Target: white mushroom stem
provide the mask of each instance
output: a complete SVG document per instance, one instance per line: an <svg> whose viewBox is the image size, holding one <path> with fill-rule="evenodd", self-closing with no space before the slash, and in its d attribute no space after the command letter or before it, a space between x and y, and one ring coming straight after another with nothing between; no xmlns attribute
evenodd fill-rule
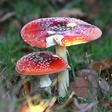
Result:
<svg viewBox="0 0 112 112"><path fill-rule="evenodd" d="M66 96L69 85L69 74L68 69L67 69L63 71L58 73L58 83L59 93L59 97L65 97ZM56 45L56 54L61 57L68 63L67 58L66 49L67 48L59 45Z"/></svg>
<svg viewBox="0 0 112 112"><path fill-rule="evenodd" d="M49 94L51 94L51 90L49 86L50 86L52 82L51 81L48 75L42 75L40 76L40 80L39 84L40 82L40 87L42 88L46 88L45 89Z"/></svg>

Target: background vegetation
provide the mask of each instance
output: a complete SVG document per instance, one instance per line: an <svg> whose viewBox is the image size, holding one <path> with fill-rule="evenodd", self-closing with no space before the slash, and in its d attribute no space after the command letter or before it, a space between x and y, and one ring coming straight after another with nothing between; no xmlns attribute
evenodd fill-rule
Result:
<svg viewBox="0 0 112 112"><path fill-rule="evenodd" d="M1 85L4 89L10 93L12 92L11 87L13 90L15 86L20 80L20 76L15 70L15 66L17 61L24 55L34 51L40 51L41 49L33 47L33 48L25 43L21 38L20 33L21 28L28 22L34 19L43 18L43 17L60 16L73 17L78 18L95 25L99 27L102 31L103 33L101 38L92 42L85 44L67 47L69 54L69 60L70 66L72 63L72 70L78 71L79 70L88 68L88 66L91 62L92 61L101 61L103 60L112 58L112 6L111 8L112 1L110 0L58 0L1 0L0 3L0 75ZM45 50L49 50L54 52L54 47L47 49L42 49ZM19 93L21 93L22 92L17 92L14 94L20 98ZM71 75L73 75L71 71Z"/></svg>

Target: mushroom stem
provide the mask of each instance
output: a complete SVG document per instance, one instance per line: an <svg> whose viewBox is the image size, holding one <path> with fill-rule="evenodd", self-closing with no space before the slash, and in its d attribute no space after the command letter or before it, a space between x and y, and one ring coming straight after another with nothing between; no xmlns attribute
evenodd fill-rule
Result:
<svg viewBox="0 0 112 112"><path fill-rule="evenodd" d="M50 86L52 82L51 81L48 75L41 75L40 78L40 86L41 88L45 88L46 91L50 94L51 94L51 90L49 86Z"/></svg>
<svg viewBox="0 0 112 112"><path fill-rule="evenodd" d="M67 93L67 89L69 86L69 74L68 69L66 69L63 71L58 73L58 83L59 93L59 97L65 97ZM68 63L66 51L66 47L60 46L61 45L56 45L56 54L61 57Z"/></svg>

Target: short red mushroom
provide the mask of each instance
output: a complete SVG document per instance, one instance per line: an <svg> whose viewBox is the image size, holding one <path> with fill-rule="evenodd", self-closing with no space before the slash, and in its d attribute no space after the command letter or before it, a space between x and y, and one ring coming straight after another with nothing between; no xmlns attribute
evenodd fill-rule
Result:
<svg viewBox="0 0 112 112"><path fill-rule="evenodd" d="M48 75L45 74L49 74L56 73L62 71L67 68L67 63L63 60L64 59L60 57L51 53L52 52L47 52L43 51L41 52L34 52L27 55L26 55L19 60L16 65L16 71L20 73L20 74L27 75L39 75L40 77L40 87L49 87L47 86L51 85L51 81L48 76Z"/></svg>
<svg viewBox="0 0 112 112"><path fill-rule="evenodd" d="M100 37L102 33L100 29L99 28L95 26L78 19L73 18L57 17L52 17L50 18L43 18L34 20L30 22L23 27L21 31L21 35L25 42L33 46L35 46L41 48L47 48L51 46L56 45L56 54L60 56L67 62L66 50L66 46L76 45L77 44L86 43L94 40ZM59 82L59 95L60 97L64 97L66 93L67 88L69 85L69 76L68 69L65 70L59 73Z"/></svg>

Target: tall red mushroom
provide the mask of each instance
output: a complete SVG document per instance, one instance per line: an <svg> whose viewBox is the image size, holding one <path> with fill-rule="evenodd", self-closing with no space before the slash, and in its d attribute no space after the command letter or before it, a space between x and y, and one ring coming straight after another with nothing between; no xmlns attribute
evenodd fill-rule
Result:
<svg viewBox="0 0 112 112"><path fill-rule="evenodd" d="M39 75L40 77L40 87L49 87L47 86L51 85L51 81L48 76L47 74L50 74L59 72L64 70L65 68L66 70L67 64L64 60L64 59L58 56L51 53L52 52L48 52L42 51L44 52L34 52L27 55L26 55L19 60L16 65L16 71L20 73L20 74L27 75Z"/></svg>
<svg viewBox="0 0 112 112"><path fill-rule="evenodd" d="M100 29L99 28L95 26L78 19L72 18L56 17L52 17L50 18L44 18L35 20L30 22L23 27L21 31L21 35L25 42L33 46L35 46L41 48L46 48L51 46L56 45L56 54L60 56L67 62L66 50L66 46L76 45L77 44L86 43L94 40L100 37L102 33ZM68 69L65 70L59 73L58 84L59 82L59 95L60 97L64 97L66 93L67 88L69 85L69 80Z"/></svg>

